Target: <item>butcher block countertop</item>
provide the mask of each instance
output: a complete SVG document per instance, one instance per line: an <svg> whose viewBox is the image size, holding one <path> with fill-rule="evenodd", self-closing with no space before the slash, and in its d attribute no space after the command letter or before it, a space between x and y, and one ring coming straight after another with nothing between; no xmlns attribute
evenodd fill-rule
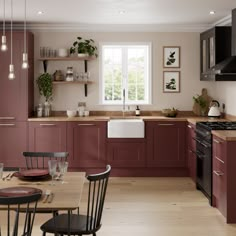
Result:
<svg viewBox="0 0 236 236"><path fill-rule="evenodd" d="M215 130L211 132L213 133L212 134L226 141L236 141L236 130L230 130L232 131L226 130Z"/></svg>

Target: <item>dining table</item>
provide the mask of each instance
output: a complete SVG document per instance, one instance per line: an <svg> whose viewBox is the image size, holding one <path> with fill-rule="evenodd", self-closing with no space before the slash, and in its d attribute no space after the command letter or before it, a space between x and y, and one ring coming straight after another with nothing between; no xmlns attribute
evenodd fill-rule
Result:
<svg viewBox="0 0 236 236"><path fill-rule="evenodd" d="M69 211L77 209L79 207L80 201L82 195L83 187L85 179L85 172L68 172L63 176L63 180L56 178L53 182L50 178L46 180L38 180L40 181L32 180L25 180L13 175L12 178L8 178L7 180L4 176L7 176L10 172L3 172L3 178L5 179L0 179L0 190L4 188L17 187L23 187L36 188L42 190L42 196L38 203L37 207L37 211L53 211L51 212L62 210L67 210ZM0 210L5 208L4 206L0 206ZM45 196L48 194L50 196ZM46 197L48 199L45 201Z"/></svg>

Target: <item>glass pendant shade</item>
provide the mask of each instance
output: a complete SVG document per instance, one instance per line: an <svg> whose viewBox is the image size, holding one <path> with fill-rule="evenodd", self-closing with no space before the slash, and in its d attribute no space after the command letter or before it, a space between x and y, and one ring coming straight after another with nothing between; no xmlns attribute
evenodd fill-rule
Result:
<svg viewBox="0 0 236 236"><path fill-rule="evenodd" d="M7 42L6 44L7 40L6 42L6 36L4 35L3 34L2 38L1 42L2 41L1 47L1 51L7 51L8 47L7 49Z"/></svg>
<svg viewBox="0 0 236 236"><path fill-rule="evenodd" d="M8 79L10 80L14 80L15 79L14 66L15 65L11 64L9 66L9 72Z"/></svg>
<svg viewBox="0 0 236 236"><path fill-rule="evenodd" d="M28 59L28 54L27 53L23 53L23 60L22 65L22 69L26 69L29 68Z"/></svg>

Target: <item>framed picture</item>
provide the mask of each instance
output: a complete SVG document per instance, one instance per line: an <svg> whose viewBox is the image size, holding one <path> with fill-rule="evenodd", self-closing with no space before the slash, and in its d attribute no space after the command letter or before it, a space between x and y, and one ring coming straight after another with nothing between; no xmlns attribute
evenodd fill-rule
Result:
<svg viewBox="0 0 236 236"><path fill-rule="evenodd" d="M178 46L164 46L163 49L163 67L166 68L180 68L180 47Z"/></svg>
<svg viewBox="0 0 236 236"><path fill-rule="evenodd" d="M180 72L178 71L164 71L163 74L163 92L166 93L179 93L180 91Z"/></svg>

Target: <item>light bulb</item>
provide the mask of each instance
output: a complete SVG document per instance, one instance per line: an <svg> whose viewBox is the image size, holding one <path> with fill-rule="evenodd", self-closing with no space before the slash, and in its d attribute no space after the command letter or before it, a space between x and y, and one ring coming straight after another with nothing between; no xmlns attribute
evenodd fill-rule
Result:
<svg viewBox="0 0 236 236"><path fill-rule="evenodd" d="M7 51L8 47L7 49L6 39L6 36L4 35L3 34L2 38L1 51Z"/></svg>
<svg viewBox="0 0 236 236"><path fill-rule="evenodd" d="M11 64L9 66L9 72L8 79L10 80L14 80L15 78L14 70L14 66L15 65Z"/></svg>
<svg viewBox="0 0 236 236"><path fill-rule="evenodd" d="M23 53L23 60L22 65L22 69L28 69L29 68L28 59L28 54L27 53Z"/></svg>

